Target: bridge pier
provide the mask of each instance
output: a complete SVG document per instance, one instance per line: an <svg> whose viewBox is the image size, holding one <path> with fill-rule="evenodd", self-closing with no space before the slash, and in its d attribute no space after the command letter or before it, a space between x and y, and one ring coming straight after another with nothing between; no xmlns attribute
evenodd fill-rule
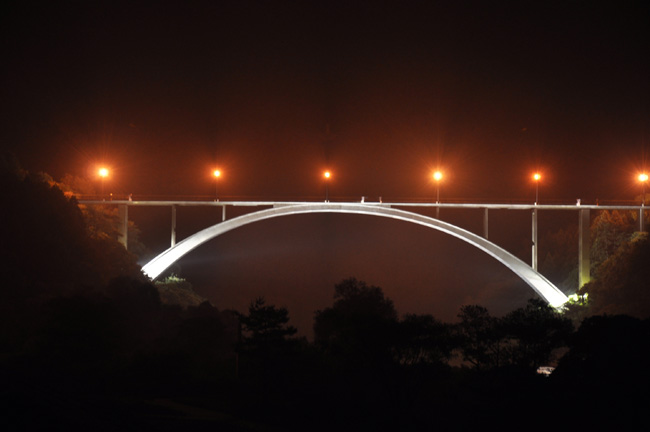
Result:
<svg viewBox="0 0 650 432"><path fill-rule="evenodd" d="M579 212L579 242L578 285L579 288L590 281L590 209L581 209Z"/></svg>
<svg viewBox="0 0 650 432"><path fill-rule="evenodd" d="M487 239L488 239L488 209L487 206L484 210L483 224L484 238Z"/></svg>
<svg viewBox="0 0 650 432"><path fill-rule="evenodd" d="M118 242L121 243L127 250L128 240L128 206L123 204L118 205Z"/></svg>
<svg viewBox="0 0 650 432"><path fill-rule="evenodd" d="M532 264L531 266L536 272L538 267L538 231L537 226L538 228L537 208L534 208L532 214Z"/></svg>
<svg viewBox="0 0 650 432"><path fill-rule="evenodd" d="M176 243L176 207L175 205L171 205L171 214L172 212L171 219L171 247L174 247Z"/></svg>
<svg viewBox="0 0 650 432"><path fill-rule="evenodd" d="M644 204L642 204L639 211L639 230L640 232L644 232L645 228L644 219Z"/></svg>

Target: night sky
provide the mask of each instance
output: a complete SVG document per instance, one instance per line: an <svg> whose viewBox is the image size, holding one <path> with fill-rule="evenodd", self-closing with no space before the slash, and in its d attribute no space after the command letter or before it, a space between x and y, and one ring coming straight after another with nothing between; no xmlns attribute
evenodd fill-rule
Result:
<svg viewBox="0 0 650 432"><path fill-rule="evenodd" d="M134 194L134 198L208 196L215 193L211 170L218 166L224 173L218 188L223 199L279 199L320 200L324 198L323 169L333 170L329 196L334 200L430 200L436 196L430 173L439 166L446 174L440 191L442 201L531 202L535 198L530 173L541 170L540 201L550 203L629 201L641 193L634 176L650 162L650 4L643 2L550 1L546 2L360 2L246 1L224 2L51 2L40 6L11 1L2 7L2 146L12 151L27 170L47 172L59 180L65 173L93 178L99 164L111 166L110 190L116 194ZM328 215L267 222L226 235L183 260L177 269L219 307L242 307L256 294L288 306L292 315L307 321L314 309L329 305L334 283L350 275L383 287L401 312L429 312L446 319L454 316L460 303L481 302L499 308L516 282L498 266L472 256L481 254L435 233L382 220ZM523 214L500 223L494 215L494 238L528 261L529 214ZM168 212L131 212L152 250L168 245ZM179 235L214 222L218 215L189 210L179 216ZM472 229L480 229L480 215L446 215Z"/></svg>

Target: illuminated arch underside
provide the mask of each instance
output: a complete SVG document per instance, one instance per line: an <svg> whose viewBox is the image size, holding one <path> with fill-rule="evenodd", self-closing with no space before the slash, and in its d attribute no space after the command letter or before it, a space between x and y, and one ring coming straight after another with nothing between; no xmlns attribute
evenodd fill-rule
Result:
<svg viewBox="0 0 650 432"><path fill-rule="evenodd" d="M421 215L380 205L349 203L309 203L305 204L280 205L273 208L259 211L231 219L212 226L198 232L178 243L153 259L142 268L143 272L152 279L156 278L172 264L191 251L202 244L231 230L256 222L283 216L319 213L337 213L367 215L384 217L417 224L449 234L462 240L481 250L496 259L516 274L523 280L550 305L557 307L565 303L568 299L562 292L543 276L521 260L505 250L483 238L466 230L439 220Z"/></svg>

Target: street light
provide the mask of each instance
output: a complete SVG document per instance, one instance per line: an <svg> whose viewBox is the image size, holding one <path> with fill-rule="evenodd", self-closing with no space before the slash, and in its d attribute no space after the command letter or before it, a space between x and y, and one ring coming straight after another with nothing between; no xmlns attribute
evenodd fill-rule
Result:
<svg viewBox="0 0 650 432"><path fill-rule="evenodd" d="M98 174L101 180L101 194L103 200L104 198L104 186L105 178L109 176L109 171L106 167L102 167L98 170Z"/></svg>
<svg viewBox="0 0 650 432"><path fill-rule="evenodd" d="M328 170L323 173L323 176L325 180L325 187L326 191L325 198L325 202L329 202L329 181L332 175L330 171Z"/></svg>
<svg viewBox="0 0 650 432"><path fill-rule="evenodd" d="M213 171L213 175L215 179L215 201L218 201L218 181L221 176L221 172L218 168Z"/></svg>
<svg viewBox="0 0 650 432"><path fill-rule="evenodd" d="M539 182L541 179L541 174L537 172L533 174L533 179L535 182L536 186L535 205L539 204L538 203L539 191Z"/></svg>

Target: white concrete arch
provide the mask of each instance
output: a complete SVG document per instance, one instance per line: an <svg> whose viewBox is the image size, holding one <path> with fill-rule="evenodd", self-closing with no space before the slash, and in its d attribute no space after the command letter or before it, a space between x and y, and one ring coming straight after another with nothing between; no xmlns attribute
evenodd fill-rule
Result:
<svg viewBox="0 0 650 432"><path fill-rule="evenodd" d="M448 223L429 217L393 208L382 204L342 203L329 203L315 203L280 205L273 208L259 211L231 219L212 226L198 232L178 243L153 259L142 268L143 272L152 279L156 278L166 269L183 256L202 244L216 237L234 229L256 222L283 216L316 213L337 213L367 215L385 217L421 225L444 232L460 239L483 251L503 264L516 274L523 280L550 305L558 307L567 301L567 297L547 279L521 260L493 243L473 233Z"/></svg>

